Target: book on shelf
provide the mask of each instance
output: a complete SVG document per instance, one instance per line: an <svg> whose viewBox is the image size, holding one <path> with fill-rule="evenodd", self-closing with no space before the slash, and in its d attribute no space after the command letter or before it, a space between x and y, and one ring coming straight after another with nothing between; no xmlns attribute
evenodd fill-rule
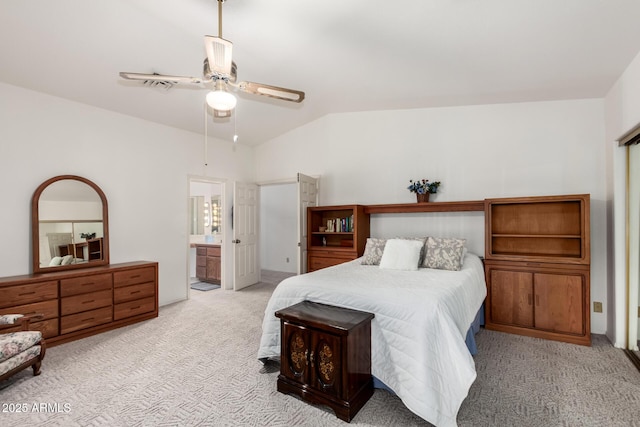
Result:
<svg viewBox="0 0 640 427"><path fill-rule="evenodd" d="M328 219L326 225L326 232L353 232L353 215L342 218Z"/></svg>

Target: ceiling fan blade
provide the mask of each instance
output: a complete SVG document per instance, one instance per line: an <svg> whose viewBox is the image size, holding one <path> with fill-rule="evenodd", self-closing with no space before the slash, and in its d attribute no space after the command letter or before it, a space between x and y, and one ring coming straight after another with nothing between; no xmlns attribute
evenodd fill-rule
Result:
<svg viewBox="0 0 640 427"><path fill-rule="evenodd" d="M221 77L230 77L232 73L232 42L231 42L220 37L205 35L204 37L207 56L210 69L212 73Z"/></svg>
<svg viewBox="0 0 640 427"><path fill-rule="evenodd" d="M300 103L306 97L304 92L265 84L250 82L239 82L235 87L242 91L253 94L266 96L282 100Z"/></svg>
<svg viewBox="0 0 640 427"><path fill-rule="evenodd" d="M152 74L136 73L124 72L120 72L119 75L123 78L128 80L149 81L163 82L180 83L189 83L196 84L206 82L204 79L196 77L175 76L167 75L162 75L154 73Z"/></svg>

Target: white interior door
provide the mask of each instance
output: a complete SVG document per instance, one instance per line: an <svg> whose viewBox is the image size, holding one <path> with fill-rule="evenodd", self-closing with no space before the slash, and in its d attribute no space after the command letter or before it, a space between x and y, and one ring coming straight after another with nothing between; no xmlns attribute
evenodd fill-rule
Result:
<svg viewBox="0 0 640 427"><path fill-rule="evenodd" d="M298 173L297 175L298 195L298 274L307 273L307 218L306 211L308 206L317 206L318 202L318 179Z"/></svg>
<svg viewBox="0 0 640 427"><path fill-rule="evenodd" d="M233 230L234 256L234 290L238 290L256 283L259 281L258 259L258 185L251 183L236 183L234 185Z"/></svg>

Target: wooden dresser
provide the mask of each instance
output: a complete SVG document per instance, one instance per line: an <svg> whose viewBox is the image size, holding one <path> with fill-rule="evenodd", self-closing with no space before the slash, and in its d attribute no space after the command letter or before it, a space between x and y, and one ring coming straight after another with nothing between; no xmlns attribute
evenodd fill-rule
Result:
<svg viewBox="0 0 640 427"><path fill-rule="evenodd" d="M30 275L0 278L0 314L28 314L39 313L44 315L41 320L31 323L32 329L42 331L50 346L78 339L130 324L157 317L158 313L158 264L154 262L138 261L90 268Z"/></svg>
<svg viewBox="0 0 640 427"><path fill-rule="evenodd" d="M487 199L485 215L486 225L485 271L487 284L486 315L486 328L506 332L585 345L590 345L590 230L589 195L569 195L563 196Z"/></svg>
<svg viewBox="0 0 640 427"><path fill-rule="evenodd" d="M294 393L306 401L331 407L340 419L349 422L373 394L373 381L371 373L371 320L375 314L305 301L304 301L290 307L278 311L274 314L281 319L281 369L277 384L278 391L285 393Z"/></svg>
<svg viewBox="0 0 640 427"><path fill-rule="evenodd" d="M221 283L221 245L203 244L195 244L196 250L196 276L200 281L218 284Z"/></svg>

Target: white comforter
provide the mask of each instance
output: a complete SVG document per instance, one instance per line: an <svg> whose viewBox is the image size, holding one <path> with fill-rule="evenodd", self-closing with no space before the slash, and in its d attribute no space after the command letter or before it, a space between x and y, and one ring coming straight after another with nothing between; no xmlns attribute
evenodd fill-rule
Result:
<svg viewBox="0 0 640 427"><path fill-rule="evenodd" d="M458 272L428 269L405 271L381 269L376 266L362 266L359 259L344 264L289 278L280 283L274 291L265 311L262 336L258 355L260 359L280 356L280 323L274 312L305 300L345 307L375 313L372 323L372 374L394 391L411 411L437 426L455 426L458 410L476 376L474 361L465 344L465 336L486 295L486 289L482 264L476 255L468 253L465 257L463 269Z"/></svg>

